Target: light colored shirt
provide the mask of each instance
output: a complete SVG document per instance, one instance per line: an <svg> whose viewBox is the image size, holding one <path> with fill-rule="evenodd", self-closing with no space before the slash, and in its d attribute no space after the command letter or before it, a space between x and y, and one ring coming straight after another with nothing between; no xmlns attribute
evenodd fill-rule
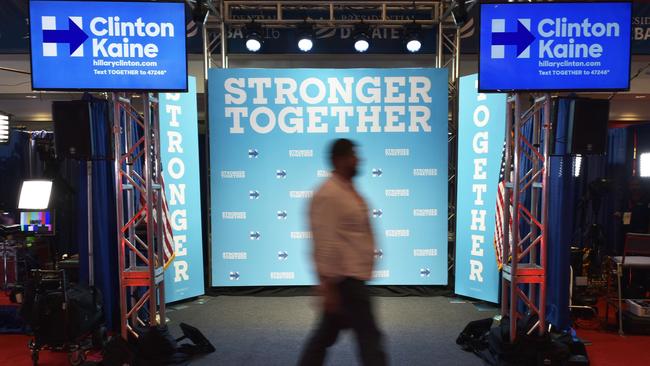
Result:
<svg viewBox="0 0 650 366"><path fill-rule="evenodd" d="M368 206L362 197L357 193L352 184L334 174L320 187L314 195L310 205L309 216L314 245L313 256L319 276L332 278L351 277L362 280L369 280L372 276L374 257L375 244L369 217Z"/></svg>

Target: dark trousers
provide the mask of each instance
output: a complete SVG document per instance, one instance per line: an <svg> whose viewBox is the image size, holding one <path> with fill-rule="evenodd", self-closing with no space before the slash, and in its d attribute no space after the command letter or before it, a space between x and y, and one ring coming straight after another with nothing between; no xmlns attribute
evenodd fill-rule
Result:
<svg viewBox="0 0 650 366"><path fill-rule="evenodd" d="M383 366L387 364L385 354L382 347L382 336L375 322L368 290L363 281L351 278L345 278L338 286L340 294L341 312L336 314L323 312L318 326L313 332L304 348L299 362L299 366L318 366L323 365L326 355L327 348L334 344L340 331L347 328L352 328L356 336L361 360L364 366Z"/></svg>

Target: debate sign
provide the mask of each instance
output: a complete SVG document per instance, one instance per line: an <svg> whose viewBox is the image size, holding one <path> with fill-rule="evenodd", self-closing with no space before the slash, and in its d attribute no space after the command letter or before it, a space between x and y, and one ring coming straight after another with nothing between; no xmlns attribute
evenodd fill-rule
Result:
<svg viewBox="0 0 650 366"><path fill-rule="evenodd" d="M185 42L185 21L184 2L70 1L52 1L30 0L30 27L32 88L36 90L68 90L72 89L97 90L187 91L187 66Z"/></svg>
<svg viewBox="0 0 650 366"><path fill-rule="evenodd" d="M172 302L204 294L203 248L200 191L200 178L198 158L198 121L197 114L196 81L195 77L189 77L188 82L188 93L165 93L159 95L159 111L161 150L161 157L166 198L173 236L175 258L165 271L165 294L166 302Z"/></svg>
<svg viewBox="0 0 650 366"><path fill-rule="evenodd" d="M631 2L589 2L585 3L480 3L480 42L479 87L480 91L549 90L629 90L631 30Z"/></svg>
<svg viewBox="0 0 650 366"><path fill-rule="evenodd" d="M497 192L505 134L506 94L490 94L478 93L478 78L476 74L460 78L458 150L457 213L455 282L455 293L496 303L498 302L499 276L494 245L495 214Z"/></svg>
<svg viewBox="0 0 650 366"><path fill-rule="evenodd" d="M447 284L447 71L443 69L210 69L209 88L212 231L212 286L286 285L311 285L316 283L311 256L312 251L311 234L306 218L308 206L314 191L330 174L327 149L335 138L349 138L357 142L362 162L356 184L368 202L370 218L378 244L373 284Z"/></svg>

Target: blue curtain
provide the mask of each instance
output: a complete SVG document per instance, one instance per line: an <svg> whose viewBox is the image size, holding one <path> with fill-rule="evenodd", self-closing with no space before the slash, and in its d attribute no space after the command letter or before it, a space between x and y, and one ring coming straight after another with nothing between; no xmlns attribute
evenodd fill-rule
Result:
<svg viewBox="0 0 650 366"><path fill-rule="evenodd" d="M554 128L553 155L550 161L548 186L549 190L548 228L547 247L547 288L546 292L548 321L559 329L564 330L570 328L569 311L569 269L571 240L573 233L573 210L567 210L568 207L575 207L573 197L575 189L575 182L573 178L573 158L567 154L570 136L569 125L569 113L570 105L569 101L561 99L556 103L557 115Z"/></svg>
<svg viewBox="0 0 650 366"><path fill-rule="evenodd" d="M548 321L559 329L565 330L570 327L569 310L569 279L570 253L574 214L567 203L574 202L575 181L572 176L573 170L573 159L568 155L551 156L550 162L549 181L549 195L547 257L547 288L546 292Z"/></svg>
<svg viewBox="0 0 650 366"><path fill-rule="evenodd" d="M111 329L119 329L119 287L117 242L114 164L112 158L113 152L111 144L111 121L109 117L109 103L102 100L91 100L91 136L93 149L92 158L92 198L94 269L95 286L103 293L104 309L107 326ZM86 162L79 162L79 191L77 197L78 201L78 231L80 262L80 275L82 279L88 280L89 264L88 260L87 221L87 177Z"/></svg>
<svg viewBox="0 0 650 366"><path fill-rule="evenodd" d="M570 100L560 99L557 103L558 118L555 123L554 148L555 155L551 159L549 186L549 230L547 254L547 303L548 321L560 329L567 330L571 325L569 314L569 293L571 246L584 247L593 244L595 234L587 231L594 224L599 224L599 232L607 246L602 253L614 252L620 229L617 221L612 218L630 175L631 146L628 142L629 131L625 129L609 129L608 134L608 143L606 155L600 156L582 156L581 166L576 177L574 173L576 159L567 153L570 136L569 110Z"/></svg>

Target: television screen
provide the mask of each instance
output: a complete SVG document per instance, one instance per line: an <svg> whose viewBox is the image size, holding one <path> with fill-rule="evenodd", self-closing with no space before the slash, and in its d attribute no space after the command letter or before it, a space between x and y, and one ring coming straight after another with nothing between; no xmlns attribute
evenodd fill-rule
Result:
<svg viewBox="0 0 650 366"><path fill-rule="evenodd" d="M630 80L631 2L585 2L527 3L481 3L480 8L480 40L479 89L483 92L512 91L573 91L628 90Z"/></svg>
<svg viewBox="0 0 650 366"><path fill-rule="evenodd" d="M30 29L32 88L36 90L98 90L187 91L187 72L185 6L183 2L76 1L30 0Z"/></svg>
<svg viewBox="0 0 650 366"><path fill-rule="evenodd" d="M54 226L53 213L49 211L25 211L20 213L20 227L23 232L41 235L54 235Z"/></svg>

